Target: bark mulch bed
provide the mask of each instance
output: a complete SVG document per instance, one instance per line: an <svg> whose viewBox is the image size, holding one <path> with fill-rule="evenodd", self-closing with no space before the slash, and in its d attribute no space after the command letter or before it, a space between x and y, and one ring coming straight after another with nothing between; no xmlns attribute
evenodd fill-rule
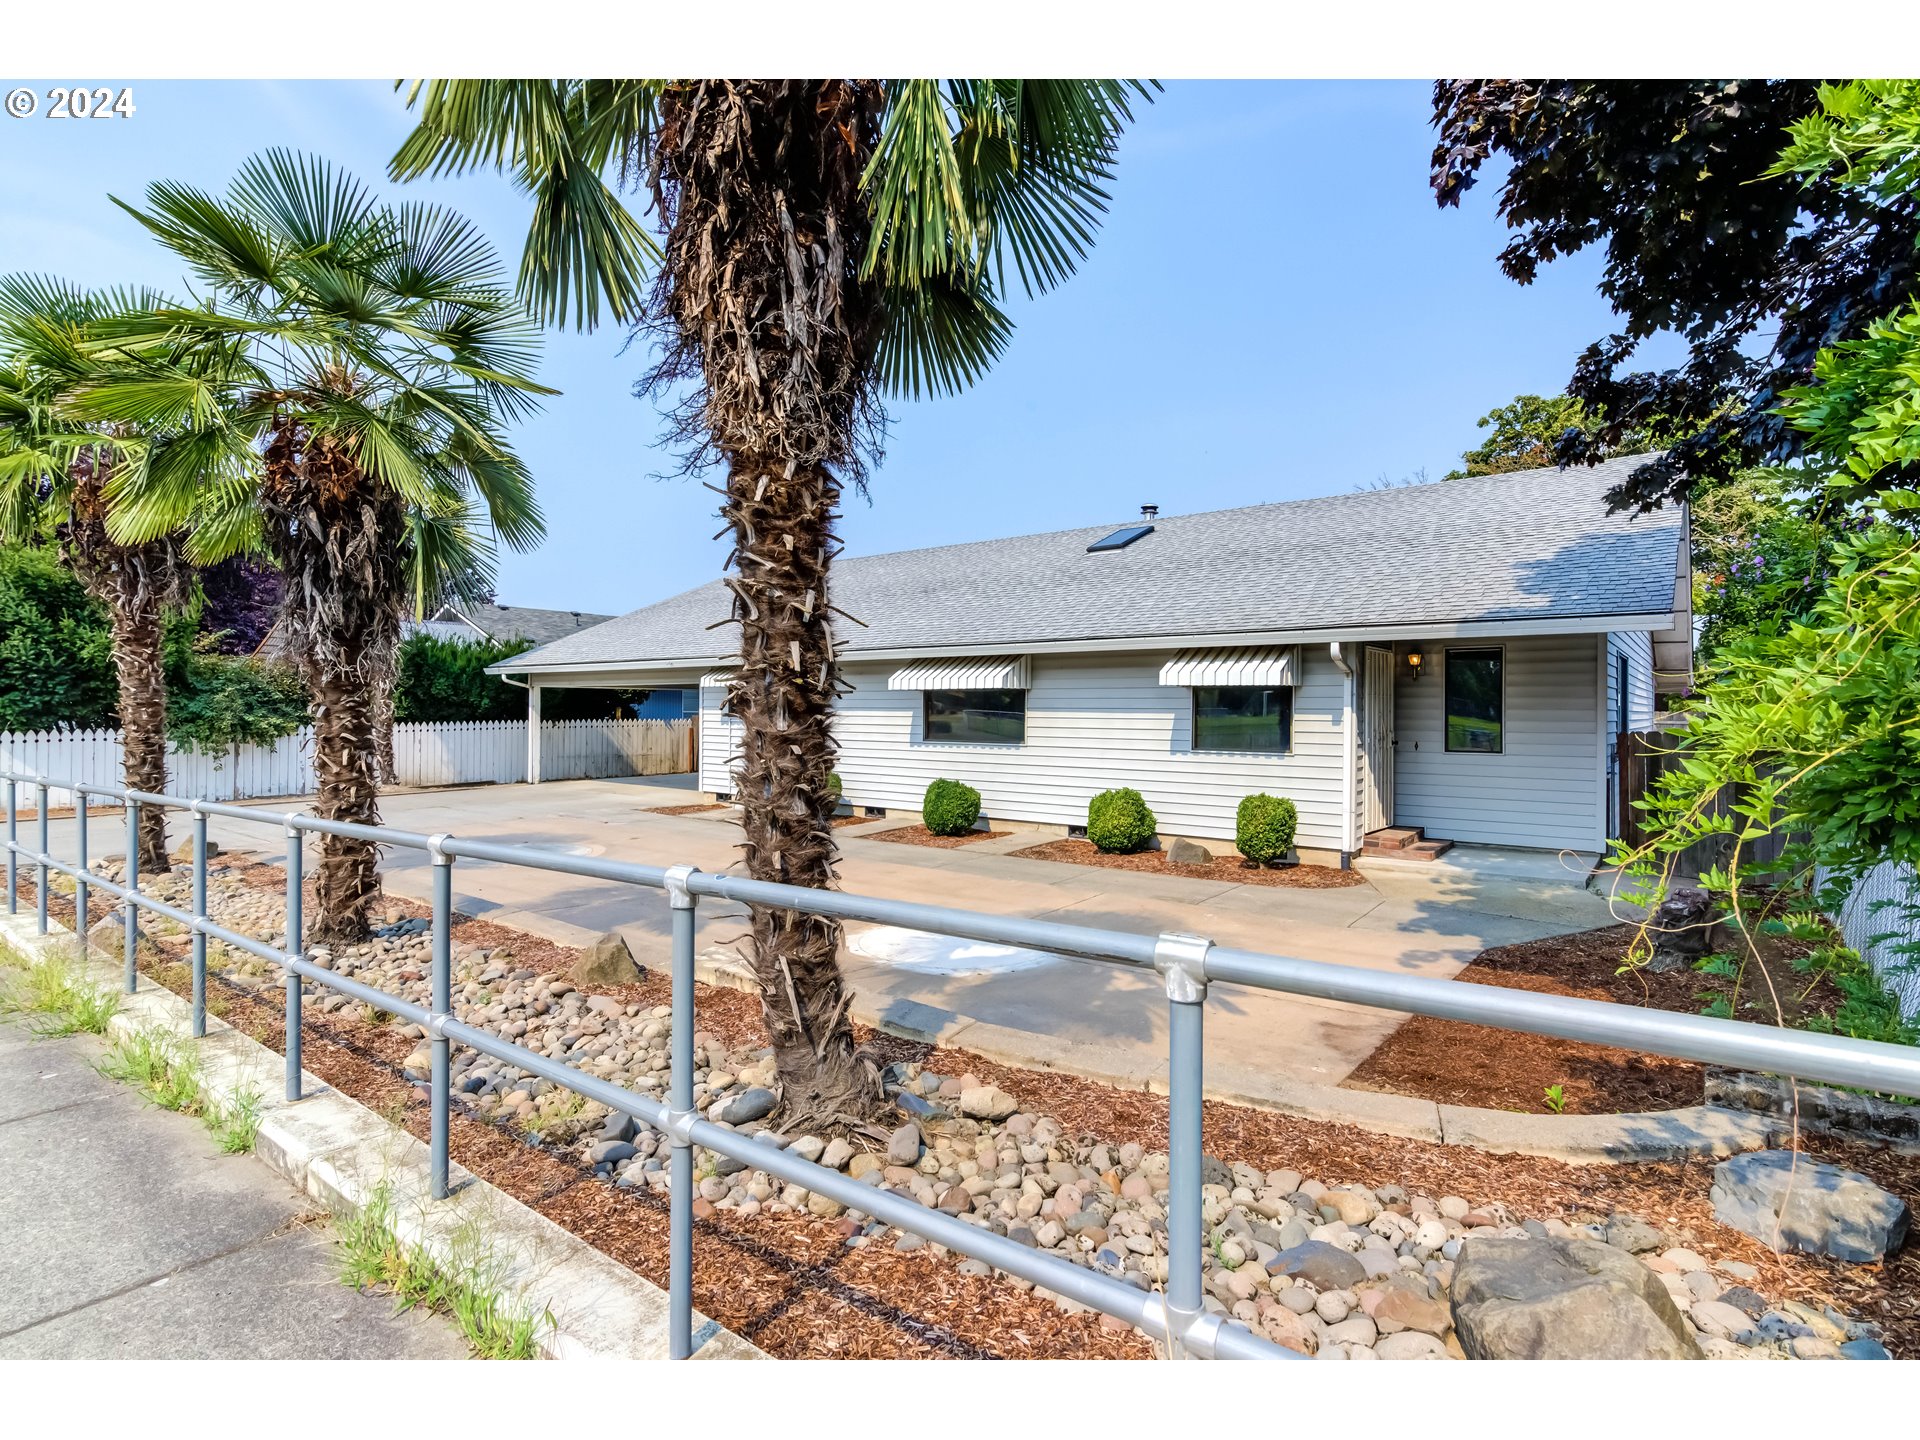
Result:
<svg viewBox="0 0 1920 1440"><path fill-rule="evenodd" d="M1011 852L1013 856L1108 868L1166 874L1221 882L1292 888L1347 888L1366 884L1365 877L1356 871L1306 864L1277 869L1251 867L1239 857L1216 856L1209 865L1175 864L1168 860L1166 851L1144 851L1131 854L1110 854L1099 850L1089 841L1081 839L1059 839Z"/></svg>
<svg viewBox="0 0 1920 1440"><path fill-rule="evenodd" d="M1559 1085L1568 1113L1595 1114L1671 1109L1703 1103L1704 1067L1694 1062L1416 1015L1405 1022L1345 1079L1348 1088L1409 1094L1442 1103L1544 1113L1547 1087ZM1729 982L1685 968L1665 973L1620 969L1636 927L1624 924L1485 950L1455 980L1686 1013L1700 1012L1703 992L1724 990ZM1761 934L1743 986L1737 1016L1744 1021L1769 1024L1829 1011L1843 998L1829 979L1809 977L1790 968L1809 948L1800 942Z"/></svg>
<svg viewBox="0 0 1920 1440"><path fill-rule="evenodd" d="M706 813L736 808L728 804L717 802L706 802L660 807L648 807L644 813L648 813L671 816Z"/></svg>
<svg viewBox="0 0 1920 1440"><path fill-rule="evenodd" d="M762 1215L743 1220L720 1213L696 1223L696 1302L707 1314L774 1354L793 1357L1149 1357L1145 1338L1104 1328L1092 1315L1070 1317L1000 1281L960 1276L949 1261L881 1246L847 1250L838 1226L808 1217ZM1377 1135L1351 1126L1208 1100L1202 1112L1207 1153L1265 1168L1296 1168L1328 1183L1398 1184L1433 1194L1503 1202L1528 1217L1586 1223L1623 1210L1649 1218L1678 1244L1756 1266L1764 1292L1878 1322L1894 1355L1920 1354L1920 1246L1910 1245L1888 1262L1861 1266L1772 1250L1716 1221L1709 1196L1713 1161L1585 1166ZM451 1136L453 1159L659 1284L666 1283L665 1200L596 1182L577 1162L456 1109ZM927 1045L855 1027L881 1060L916 1060L940 1074L972 1073L1074 1131L1108 1142L1165 1148L1166 1099L1057 1072L1018 1069L961 1050ZM310 1010L302 1057L309 1069L424 1139L429 1124L424 1094L399 1072L414 1043L393 1028L355 1019L351 1008L331 1016ZM1801 1138L1805 1152L1861 1172L1920 1208L1920 1155L1810 1133ZM749 994L697 985L699 1024L732 1045L765 1041L758 1000ZM280 1006L209 976L232 1022L272 1049L282 1046ZM529 963L546 969L549 950L569 966L574 952L492 923L462 918L455 932L479 945L508 944ZM665 1003L666 981L651 973L639 984L613 993L644 1003ZM276 867L258 866L270 885L283 883ZM414 902L389 900L388 907L423 914ZM164 978L184 982L183 966Z"/></svg>
<svg viewBox="0 0 1920 1440"><path fill-rule="evenodd" d="M970 832L956 836L935 835L923 823L884 831L861 837L865 839L933 848L955 848L983 840L1003 837L1013 832L991 830Z"/></svg>

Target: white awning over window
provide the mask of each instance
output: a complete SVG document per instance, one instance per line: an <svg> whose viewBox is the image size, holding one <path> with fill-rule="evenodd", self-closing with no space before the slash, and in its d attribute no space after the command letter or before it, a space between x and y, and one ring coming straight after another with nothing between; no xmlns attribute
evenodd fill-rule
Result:
<svg viewBox="0 0 1920 1440"><path fill-rule="evenodd" d="M914 664L896 671L890 676L887 688L891 691L957 690L1024 690L1029 688L1029 664L1027 656L997 656L980 658L953 658Z"/></svg>
<svg viewBox="0 0 1920 1440"><path fill-rule="evenodd" d="M734 677L734 672L710 672L701 676L698 687L702 689L715 688L725 688L730 685Z"/></svg>
<svg viewBox="0 0 1920 1440"><path fill-rule="evenodd" d="M1298 683L1295 646L1183 651L1162 666L1159 684L1172 687L1258 687L1291 686Z"/></svg>

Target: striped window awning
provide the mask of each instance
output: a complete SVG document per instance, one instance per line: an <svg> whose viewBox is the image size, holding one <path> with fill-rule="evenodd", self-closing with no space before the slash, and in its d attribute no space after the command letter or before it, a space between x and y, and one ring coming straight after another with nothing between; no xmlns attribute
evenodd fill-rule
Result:
<svg viewBox="0 0 1920 1440"><path fill-rule="evenodd" d="M894 672L889 678L887 688L891 691L957 690L1025 690L1029 688L1029 662L1027 656L996 656L977 658L952 658L909 665Z"/></svg>
<svg viewBox="0 0 1920 1440"><path fill-rule="evenodd" d="M1289 686L1298 684L1294 646L1183 651L1162 666L1159 684L1170 687Z"/></svg>
<svg viewBox="0 0 1920 1440"><path fill-rule="evenodd" d="M698 687L702 689L715 688L725 688L730 685L734 677L734 672L710 672L701 676Z"/></svg>

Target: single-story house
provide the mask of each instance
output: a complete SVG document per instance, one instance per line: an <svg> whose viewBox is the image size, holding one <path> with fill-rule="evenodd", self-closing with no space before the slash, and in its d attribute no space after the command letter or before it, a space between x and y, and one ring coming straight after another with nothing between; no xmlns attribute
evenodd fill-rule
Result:
<svg viewBox="0 0 1920 1440"><path fill-rule="evenodd" d="M1296 802L1302 854L1344 862L1385 831L1419 829L1438 840L1597 853L1616 826L1611 764L1618 732L1651 725L1657 690L1680 690L1690 664L1690 580L1685 512L1609 513L1603 495L1640 461L1626 457L1590 469L1545 469L1178 516L1143 512L1086 528L838 560L833 579L835 605L866 623L835 630L849 693L837 712L838 766L848 803L879 812L917 811L928 782L950 776L978 788L991 821L1079 827L1094 793L1124 785L1143 792L1164 835L1230 842L1241 797L1264 791ZM739 724L723 714L729 593L716 581L534 649L495 667L539 690L557 686L700 686L700 788L726 796Z"/></svg>

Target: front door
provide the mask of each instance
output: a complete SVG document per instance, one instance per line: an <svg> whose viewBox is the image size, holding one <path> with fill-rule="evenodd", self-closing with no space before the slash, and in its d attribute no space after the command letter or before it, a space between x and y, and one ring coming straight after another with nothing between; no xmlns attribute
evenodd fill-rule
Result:
<svg viewBox="0 0 1920 1440"><path fill-rule="evenodd" d="M1362 834L1392 825L1394 809L1394 654L1390 648L1367 647L1361 718L1361 748Z"/></svg>

